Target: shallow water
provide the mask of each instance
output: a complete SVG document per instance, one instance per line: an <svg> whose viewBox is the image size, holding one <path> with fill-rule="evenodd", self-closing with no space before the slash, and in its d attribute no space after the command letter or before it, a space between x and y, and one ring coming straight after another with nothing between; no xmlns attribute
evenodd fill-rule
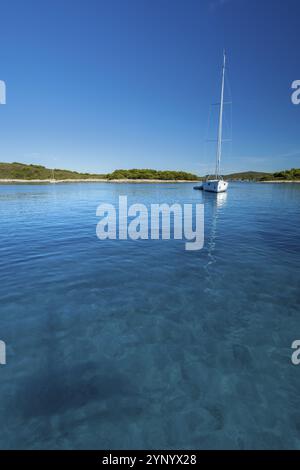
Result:
<svg viewBox="0 0 300 470"><path fill-rule="evenodd" d="M7 365L0 367L0 448L82 449L192 448L205 449L300 448L300 368L291 364L291 342L300 338L299 291L300 184L231 184L227 195L216 195L194 191L191 184L80 184L0 186L0 338L7 343ZM120 194L127 194L130 202L154 203L159 202L205 202L205 245L201 251L185 251L182 240L100 241L96 236L96 206L102 202L116 203Z"/></svg>

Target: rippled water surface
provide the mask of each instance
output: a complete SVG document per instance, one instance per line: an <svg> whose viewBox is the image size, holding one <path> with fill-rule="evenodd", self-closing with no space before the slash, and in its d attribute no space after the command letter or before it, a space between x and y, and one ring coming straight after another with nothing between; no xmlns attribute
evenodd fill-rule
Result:
<svg viewBox="0 0 300 470"><path fill-rule="evenodd" d="M300 184L231 184L227 195L216 195L194 191L191 184L86 184L0 186L0 338L7 343L7 365L0 367L0 448L80 449L185 448L211 449L220 448L300 448L300 368L291 364L291 342L300 338L300 252ZM128 195L129 202L154 203L179 203L203 202L205 206L205 245L201 251L186 251L182 240L117 240L99 241L96 236L96 206L102 202L116 203L120 194Z"/></svg>

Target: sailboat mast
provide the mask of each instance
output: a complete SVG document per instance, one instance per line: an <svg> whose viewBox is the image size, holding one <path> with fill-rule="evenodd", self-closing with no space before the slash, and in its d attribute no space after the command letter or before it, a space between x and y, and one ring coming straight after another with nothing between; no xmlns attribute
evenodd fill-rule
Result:
<svg viewBox="0 0 300 470"><path fill-rule="evenodd" d="M216 179L218 179L220 175L220 163L222 148L222 137L223 117L224 95L224 91L225 73L226 57L225 52L224 50L223 59L222 80L221 94L220 109L219 119L218 136L217 148L216 163Z"/></svg>

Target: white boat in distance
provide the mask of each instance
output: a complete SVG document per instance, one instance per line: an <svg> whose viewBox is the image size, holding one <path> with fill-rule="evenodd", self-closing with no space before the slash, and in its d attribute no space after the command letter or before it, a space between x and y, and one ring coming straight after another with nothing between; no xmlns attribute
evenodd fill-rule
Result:
<svg viewBox="0 0 300 470"><path fill-rule="evenodd" d="M223 119L224 97L225 71L226 62L226 56L224 50L223 59L222 78L221 95L218 130L217 148L216 159L215 179L208 179L199 186L195 186L194 189L198 189L206 191L218 193L227 191L228 187L228 182L223 180L222 176L220 174L220 163L222 151L222 141Z"/></svg>
<svg viewBox="0 0 300 470"><path fill-rule="evenodd" d="M52 171L52 178L48 181L52 184L55 184L56 182L54 174L54 169L50 170Z"/></svg>

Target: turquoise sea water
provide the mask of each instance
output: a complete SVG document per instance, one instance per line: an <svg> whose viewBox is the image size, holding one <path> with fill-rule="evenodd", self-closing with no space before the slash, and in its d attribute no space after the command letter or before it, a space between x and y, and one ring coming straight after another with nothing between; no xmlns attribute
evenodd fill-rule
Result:
<svg viewBox="0 0 300 470"><path fill-rule="evenodd" d="M300 367L291 363L291 342L300 338L300 251L300 184L231 184L227 195L216 195L194 191L191 184L85 184L0 186L0 339L7 343L7 365L0 367L0 449L47 449L162 449L218 449L300 448ZM203 250L187 252L182 240L100 241L96 236L96 206L103 202L117 203L119 195L127 195L129 202L155 203L160 202L205 203L205 243Z"/></svg>

